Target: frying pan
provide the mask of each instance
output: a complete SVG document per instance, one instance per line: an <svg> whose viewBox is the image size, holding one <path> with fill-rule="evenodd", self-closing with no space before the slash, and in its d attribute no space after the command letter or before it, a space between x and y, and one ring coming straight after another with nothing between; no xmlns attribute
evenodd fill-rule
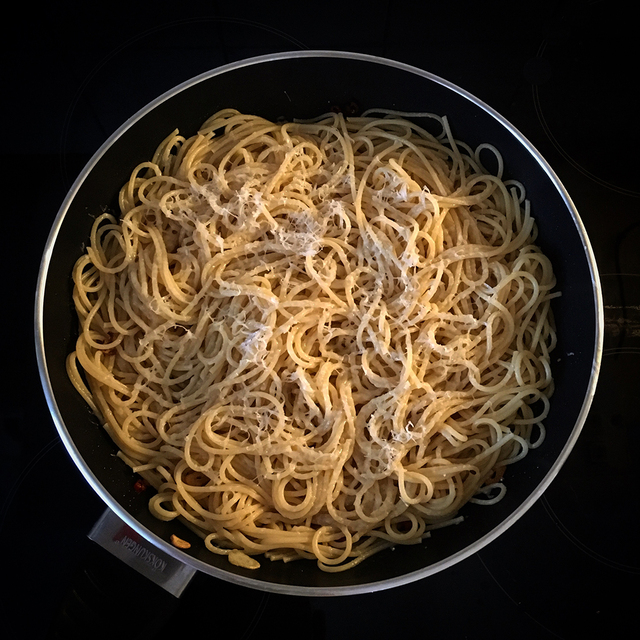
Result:
<svg viewBox="0 0 640 640"><path fill-rule="evenodd" d="M389 588L423 578L451 566L495 540L535 502L553 480L577 440L593 397L601 360L603 312L597 268L586 232L570 197L547 162L521 133L489 106L448 81L411 66L378 57L345 52L307 51L263 56L220 67L195 78L162 95L123 124L94 155L71 188L55 220L43 254L36 297L35 338L41 380L53 420L70 455L82 474L111 510L140 535L167 554L200 571L243 586L279 593L322 596L354 594ZM134 490L135 478L130 469L115 456L115 446L68 380L64 360L74 346L78 324L72 302L71 268L84 249L94 216L107 208L117 212L117 193L137 164L152 157L158 143L177 127L183 136L193 135L203 121L220 109L230 107L273 120L314 117L338 106L345 111L381 107L411 112L427 111L449 116L454 136L474 146L487 142L496 146L504 157L506 178L516 177L524 183L539 230L537 242L552 261L562 295L553 301L559 343L551 358L555 389L546 423L547 437L542 446L508 469L506 497L493 507L470 504L463 508L464 523L436 531L422 544L385 550L345 573L325 574L311 560L285 563L264 561L258 570L242 569L207 551L199 539L179 522L158 522L147 509L148 495ZM189 550L179 550L168 542L172 533L192 543Z"/></svg>

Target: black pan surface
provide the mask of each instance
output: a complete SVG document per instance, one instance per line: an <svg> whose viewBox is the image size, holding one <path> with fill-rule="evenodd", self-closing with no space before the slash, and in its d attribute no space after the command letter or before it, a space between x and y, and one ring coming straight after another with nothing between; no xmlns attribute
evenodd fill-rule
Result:
<svg viewBox="0 0 640 640"><path fill-rule="evenodd" d="M152 102L118 129L89 162L70 191L53 226L42 261L36 307L36 341L41 377L51 413L66 447L85 478L110 508L153 544L201 571L246 587L291 594L332 595L358 593L392 587L427 576L471 555L508 528L535 502L557 474L580 433L595 390L602 350L602 305L597 270L585 230L569 195L545 160L517 130L488 106L449 82L409 66L374 57L348 53L308 51L267 56L232 64L198 76ZM158 143L175 128L190 136L211 113L228 106L274 120L313 117L337 106L345 110L381 107L409 111L428 111L448 115L455 136L471 145L492 142L504 156L507 177L519 178L525 185L539 229L538 242L552 261L562 296L553 302L559 340L553 359L555 386L544 445L509 469L506 498L493 507L465 506L465 523L436 532L425 544L386 551L371 558L347 573L324 574L311 562L280 563L262 562L260 570L250 571L231 566L226 559L210 554L192 533L178 523L162 523L151 516L147 509L148 496L134 492L134 478L129 468L114 457L115 447L67 379L64 363L76 336L76 318L71 299L71 268L82 251L95 215L107 208L117 212L117 193L135 165L151 157ZM175 549L167 542L172 532L194 543L186 553Z"/></svg>

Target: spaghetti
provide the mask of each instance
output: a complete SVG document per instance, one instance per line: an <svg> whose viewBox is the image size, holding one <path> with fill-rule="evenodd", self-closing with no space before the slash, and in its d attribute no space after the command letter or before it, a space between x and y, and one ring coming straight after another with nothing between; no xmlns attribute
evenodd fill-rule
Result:
<svg viewBox="0 0 640 640"><path fill-rule="evenodd" d="M76 348L67 361L69 375L119 448L122 459L156 488L149 509L161 520L179 518L203 536L206 547L242 566L258 566L250 556L263 554L272 559L314 558L324 571L345 570L387 546L422 542L432 529L461 521L458 511L468 501L493 503L503 496L502 470L542 442L553 382L548 358L556 342L550 305L555 281L550 262L535 245L536 229L522 184L504 179L501 155L488 144L474 149L454 139L446 117L379 110L348 119L334 112L309 121L280 124L229 109L216 113L188 140L175 131L162 142L152 159L137 166L119 194L120 217L105 212L94 221L89 246L74 268L74 301L81 326ZM486 170L480 156L498 165L495 172Z"/></svg>

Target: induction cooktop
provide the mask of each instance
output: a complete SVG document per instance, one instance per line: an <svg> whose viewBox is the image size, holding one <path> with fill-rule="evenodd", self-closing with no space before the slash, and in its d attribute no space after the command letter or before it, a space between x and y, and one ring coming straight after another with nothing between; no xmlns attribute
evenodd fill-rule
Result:
<svg viewBox="0 0 640 640"><path fill-rule="evenodd" d="M640 578L640 527L636 453L640 448L638 400L640 373L640 186L634 154L639 136L638 99L632 87L639 65L629 2L434 3L404 4L381 0L363 2L326 2L311 8L299 3L204 3L194 6L166 3L61 7L48 13L22 7L4 42L7 115L3 135L4 216L7 222L4 320L6 376L3 388L0 534L5 555L5 596L0 601L3 619L24 638L102 637L103 631L120 638L195 637L231 630L236 638L258 638L269 632L314 638L387 638L416 633L454 638L539 639L614 636L632 622ZM464 87L506 117L537 147L565 184L589 233L599 268L605 307L605 338L601 374L593 405L576 446L550 488L507 532L476 554L445 571L406 586L370 594L329 598L285 596L255 591L196 574L178 598L132 570L87 537L105 509L71 461L54 428L40 387L33 345L33 300L40 257L51 225L68 189L93 153L132 114L166 90L206 70L250 56L301 49L337 49L379 55L420 67Z"/></svg>

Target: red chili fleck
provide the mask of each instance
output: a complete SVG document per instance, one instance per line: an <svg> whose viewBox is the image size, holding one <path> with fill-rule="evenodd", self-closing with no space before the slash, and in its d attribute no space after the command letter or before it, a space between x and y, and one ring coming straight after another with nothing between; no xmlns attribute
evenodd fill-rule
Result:
<svg viewBox="0 0 640 640"><path fill-rule="evenodd" d="M137 493L141 493L147 489L148 488L148 484L143 478L139 478L135 483L134 485L134 489Z"/></svg>

